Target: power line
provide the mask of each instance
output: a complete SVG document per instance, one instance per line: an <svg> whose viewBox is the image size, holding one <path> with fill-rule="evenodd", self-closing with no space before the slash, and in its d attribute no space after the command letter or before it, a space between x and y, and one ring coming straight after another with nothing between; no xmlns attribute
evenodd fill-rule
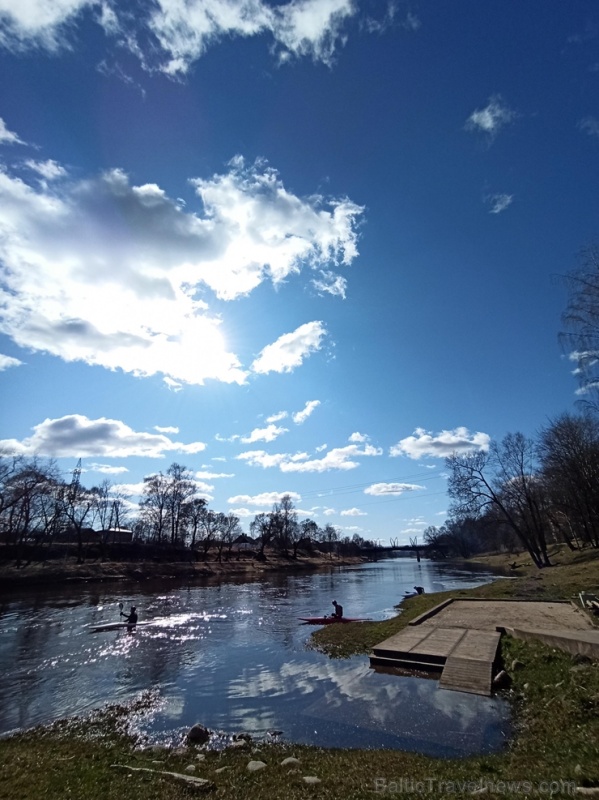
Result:
<svg viewBox="0 0 599 800"><path fill-rule="evenodd" d="M371 480L363 483L347 485L347 486L336 487L326 490L314 490L305 492L301 492L302 498L335 496L339 495L356 493L362 491L366 487L373 485L373 483L397 483L402 484L409 480L428 479L436 479L444 477L440 474L432 475L429 473L414 473L416 474L406 476L401 479L383 479L376 481Z"/></svg>

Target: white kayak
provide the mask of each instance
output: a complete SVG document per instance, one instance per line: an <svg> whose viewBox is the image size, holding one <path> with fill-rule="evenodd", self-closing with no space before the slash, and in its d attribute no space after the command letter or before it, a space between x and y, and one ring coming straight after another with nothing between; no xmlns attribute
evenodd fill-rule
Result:
<svg viewBox="0 0 599 800"><path fill-rule="evenodd" d="M130 623L123 621L99 624L100 625L89 625L89 632L101 632L115 630L123 628L128 629L134 629L140 626L150 624L155 621L153 620L144 621L135 623Z"/></svg>
<svg viewBox="0 0 599 800"><path fill-rule="evenodd" d="M98 623L93 623L86 626L89 632L102 632L121 629L128 629L133 630L139 627L146 626L155 626L167 628L175 627L179 625L185 624L192 620L199 620L204 622L208 622L214 620L226 619L226 615L190 614L188 613L180 613L162 617L155 617L138 622L134 624L129 623L125 620L116 620L112 622Z"/></svg>

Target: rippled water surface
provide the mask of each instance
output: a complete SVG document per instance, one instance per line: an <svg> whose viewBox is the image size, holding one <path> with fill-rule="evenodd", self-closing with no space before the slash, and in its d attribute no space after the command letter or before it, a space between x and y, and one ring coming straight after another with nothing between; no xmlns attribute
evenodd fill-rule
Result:
<svg viewBox="0 0 599 800"><path fill-rule="evenodd" d="M269 576L259 581L174 585L80 585L0 598L0 734L45 723L114 702L130 700L144 690L154 688L161 699L154 714L140 723L151 740L176 742L195 721L226 733L248 732L260 738L281 730L283 740L329 746L399 748L437 755L458 755L501 748L509 729L508 706L503 700L441 690L436 680L381 674L371 670L366 656L334 661L305 647L313 627L300 624L298 617L330 613L332 598L344 604L345 615L383 619L395 614L393 607L415 583L433 591L478 585L492 576L439 563L397 559L326 573ZM119 619L118 603L137 605L140 621L152 620L132 633L122 630L92 633L89 626Z"/></svg>

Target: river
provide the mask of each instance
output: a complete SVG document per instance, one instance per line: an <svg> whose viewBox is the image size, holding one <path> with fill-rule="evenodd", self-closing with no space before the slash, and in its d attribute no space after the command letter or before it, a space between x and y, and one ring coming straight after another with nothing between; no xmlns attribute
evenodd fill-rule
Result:
<svg viewBox="0 0 599 800"><path fill-rule="evenodd" d="M331 613L333 598L344 604L345 615L382 620L391 617L404 592L419 584L428 592L471 587L492 580L492 574L439 562L394 559L322 573L270 574L259 580L173 584L81 584L26 591L0 598L0 735L96 709L108 703L125 702L152 688L157 698L153 712L140 718L137 726L148 742L177 744L195 722L226 733L246 732L265 740L273 734L282 740L329 747L394 748L447 757L499 750L509 734L509 706L502 698L487 698L439 689L437 680L378 673L370 669L367 655L334 661L306 647L313 627L300 624L298 618ZM140 620L156 619L132 633L122 630L91 634L89 626L119 619L119 602L137 607Z"/></svg>

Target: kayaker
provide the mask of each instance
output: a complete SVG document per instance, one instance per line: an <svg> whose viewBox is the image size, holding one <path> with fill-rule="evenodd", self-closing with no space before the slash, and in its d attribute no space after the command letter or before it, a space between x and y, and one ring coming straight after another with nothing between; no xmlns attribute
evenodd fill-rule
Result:
<svg viewBox="0 0 599 800"><path fill-rule="evenodd" d="M333 600L332 603L335 609L333 614L332 616L340 620L343 616L343 607L335 600Z"/></svg>
<svg viewBox="0 0 599 800"><path fill-rule="evenodd" d="M132 606L131 607L129 615L128 615L121 611L120 614L126 617L125 622L131 625L135 625L138 620L138 616L136 611L136 607Z"/></svg>

